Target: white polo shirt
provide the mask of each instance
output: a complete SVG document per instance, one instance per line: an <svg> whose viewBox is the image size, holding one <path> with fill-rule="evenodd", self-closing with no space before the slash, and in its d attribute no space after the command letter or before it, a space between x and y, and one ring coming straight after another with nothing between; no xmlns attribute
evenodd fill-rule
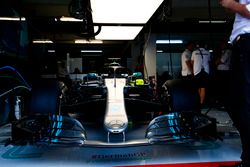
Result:
<svg viewBox="0 0 250 167"><path fill-rule="evenodd" d="M211 58L209 57L211 57L209 51L208 51L203 48L199 48L197 49L192 52L192 56L191 59L193 62L193 71L194 75L196 75L201 72L202 67L209 75L210 70L209 65L209 63Z"/></svg>
<svg viewBox="0 0 250 167"><path fill-rule="evenodd" d="M230 38L231 43L233 43L233 42L236 38L239 35L247 33L250 33L250 19L243 17L237 13L235 15L235 19L232 32ZM247 8L250 12L250 0L239 0L239 3L244 4L248 4L247 7Z"/></svg>
<svg viewBox="0 0 250 167"><path fill-rule="evenodd" d="M217 66L217 70L223 70L221 71L225 70L229 70L230 69L230 65L232 53L232 50L228 49L224 49L226 50L223 50L220 60L221 63Z"/></svg>
<svg viewBox="0 0 250 167"><path fill-rule="evenodd" d="M184 76L191 75L192 73L192 72L188 67L186 63L186 61L191 61L191 57L192 53L190 50L186 49L185 49L181 56L181 61L182 69L181 73L183 77Z"/></svg>

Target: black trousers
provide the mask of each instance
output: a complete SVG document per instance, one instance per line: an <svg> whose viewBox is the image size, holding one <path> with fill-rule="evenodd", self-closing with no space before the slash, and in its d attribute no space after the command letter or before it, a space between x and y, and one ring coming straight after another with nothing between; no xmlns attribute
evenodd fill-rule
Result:
<svg viewBox="0 0 250 167"><path fill-rule="evenodd" d="M235 125L239 132L241 137L242 147L242 152L241 159L250 163L250 34L246 34L240 36L237 41L234 42L233 47L233 53L230 80L230 85L229 94L228 105L229 113Z"/></svg>

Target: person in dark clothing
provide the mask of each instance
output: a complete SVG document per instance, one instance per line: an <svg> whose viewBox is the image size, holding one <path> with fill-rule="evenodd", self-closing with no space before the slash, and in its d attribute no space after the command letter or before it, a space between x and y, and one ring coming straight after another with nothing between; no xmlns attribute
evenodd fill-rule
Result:
<svg viewBox="0 0 250 167"><path fill-rule="evenodd" d="M242 152L241 156L242 162L234 166L243 167L250 167L250 46L250 0L220 0L220 4L227 9L232 10L235 14L235 19L232 32L230 38L230 40L233 45L233 52L231 62L231 75L232 79L230 83L232 84L230 89L231 93L228 102L228 108L229 114L235 125L240 134L242 146Z"/></svg>

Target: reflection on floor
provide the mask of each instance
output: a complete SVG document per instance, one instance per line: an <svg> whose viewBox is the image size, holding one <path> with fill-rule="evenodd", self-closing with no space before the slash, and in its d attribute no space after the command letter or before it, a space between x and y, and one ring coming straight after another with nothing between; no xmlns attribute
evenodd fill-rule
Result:
<svg viewBox="0 0 250 167"><path fill-rule="evenodd" d="M45 167L54 166L85 166L139 166L143 165L150 166L157 166L176 167L180 166L197 167L216 167L222 164L231 164L240 161L241 146L239 136L226 112L214 109L207 113L208 115L217 119L218 130L223 140L209 141L198 141L187 143L183 143L175 144L169 143L158 145L149 145L144 138L146 125L130 125L126 134L126 142L123 144L121 136L112 136L110 143L106 143L106 133L101 126L98 128L92 125L85 126L87 131L88 139L85 146L79 147L68 147L44 145L36 145L16 146L10 145L4 146L10 135L10 125L6 125L0 128L0 161L1 167L24 166L47 166ZM114 147L111 143L115 143L118 144ZM205 114L206 110L203 111Z"/></svg>

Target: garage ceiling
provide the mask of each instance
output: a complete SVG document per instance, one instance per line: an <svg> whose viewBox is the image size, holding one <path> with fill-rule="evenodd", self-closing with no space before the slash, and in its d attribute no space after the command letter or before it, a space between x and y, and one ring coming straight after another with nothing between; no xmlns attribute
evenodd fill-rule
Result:
<svg viewBox="0 0 250 167"><path fill-rule="evenodd" d="M211 33L215 41L217 37L224 36L230 32L233 18L233 14L220 7L218 0L165 0L144 26L144 27L135 40L139 40L144 32L149 32L149 27L152 33L157 34L157 39L174 38L181 38L185 40L196 39L200 38L203 34L206 38L211 38ZM71 52L79 52L79 48L98 49L106 50L107 54L114 56L118 54L126 54L126 50L129 46L131 41L123 40L114 40L104 41L103 44L89 45L79 45L73 43L74 39L79 38L79 29L81 26L79 22L55 22L55 18L58 18L62 16L69 16L68 6L71 0L4 0L2 7L10 7L29 20L29 38L32 39L45 38L52 39L57 47L60 45L60 49L70 48ZM222 24L199 24L200 20L204 21L213 20L227 21ZM118 24L114 26L122 26Z"/></svg>

